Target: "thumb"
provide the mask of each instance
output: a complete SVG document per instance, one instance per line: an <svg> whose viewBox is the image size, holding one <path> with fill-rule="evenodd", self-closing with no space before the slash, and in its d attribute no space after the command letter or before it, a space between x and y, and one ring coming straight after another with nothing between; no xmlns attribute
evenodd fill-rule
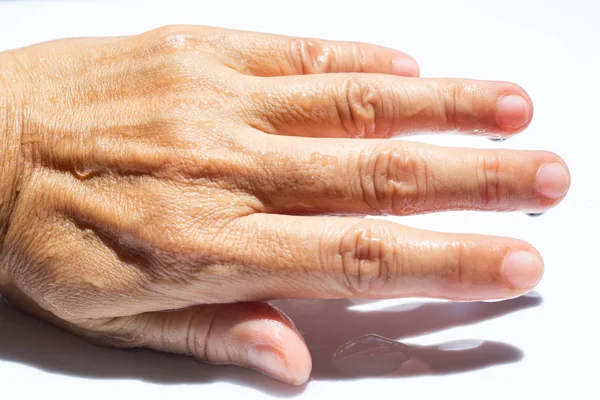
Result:
<svg viewBox="0 0 600 400"><path fill-rule="evenodd" d="M303 384L308 380L312 365L310 354L304 340L287 317L267 303L236 303L198 306L182 310L166 312L153 312L117 318L110 321L110 326L103 326L102 331L106 332L109 345L124 347L145 347L161 351L191 355L199 360L217 364L231 364L251 368L286 383Z"/></svg>

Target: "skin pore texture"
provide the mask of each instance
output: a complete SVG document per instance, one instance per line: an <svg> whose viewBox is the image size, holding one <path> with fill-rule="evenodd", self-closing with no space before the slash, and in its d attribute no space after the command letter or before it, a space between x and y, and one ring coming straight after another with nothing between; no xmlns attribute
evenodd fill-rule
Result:
<svg viewBox="0 0 600 400"><path fill-rule="evenodd" d="M104 346L141 347L194 356L199 360L249 367L288 383L301 384L309 379L312 361L304 340L289 319L265 301L280 298L371 298L428 297L464 301L511 298L530 291L543 276L543 258L530 244L512 238L430 232L379 220L364 219L364 215L405 215L451 210L544 212L565 197L571 180L563 159L546 151L490 150L439 147L389 138L425 131L455 131L504 139L525 129L533 115L533 104L524 89L508 82L419 78L419 67L411 57L398 51L369 44L336 42L194 26L171 26L128 37L64 39L0 53L0 126L3 154L0 179L0 291L7 300L29 313Z"/></svg>

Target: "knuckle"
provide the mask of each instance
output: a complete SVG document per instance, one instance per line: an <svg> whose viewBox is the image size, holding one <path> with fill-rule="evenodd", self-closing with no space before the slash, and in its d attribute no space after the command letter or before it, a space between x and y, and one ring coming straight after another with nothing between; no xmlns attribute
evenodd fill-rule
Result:
<svg viewBox="0 0 600 400"><path fill-rule="evenodd" d="M215 322L219 308L215 308L208 320L206 319L206 315L196 312L189 317L189 322L187 326L186 337L185 341L188 353L197 359L208 361L212 360L211 353L208 348L209 339L209 335Z"/></svg>
<svg viewBox="0 0 600 400"><path fill-rule="evenodd" d="M478 178L477 176L478 184L479 196L482 206L485 208L495 207L501 204L504 196L501 184L501 160L499 156L495 155L487 155L482 157L478 161Z"/></svg>
<svg viewBox="0 0 600 400"><path fill-rule="evenodd" d="M371 222L361 222L343 233L339 242L339 246L334 255L334 271L342 280L342 285L353 295L358 296L372 294L376 291L386 287L396 275L397 264L396 259L397 251L392 232L383 225Z"/></svg>
<svg viewBox="0 0 600 400"><path fill-rule="evenodd" d="M299 74L316 74L330 72L333 53L331 49L318 40L301 38L298 38L290 40L288 53L290 58L290 63Z"/></svg>
<svg viewBox="0 0 600 400"><path fill-rule="evenodd" d="M378 212L400 214L411 214L422 209L433 191L428 181L425 163L420 158L410 154L402 148L386 146L377 148L372 151L365 151L360 153L358 159L359 183L359 189L364 201L369 207Z"/></svg>
<svg viewBox="0 0 600 400"><path fill-rule="evenodd" d="M155 54L162 54L177 53L196 48L199 43L199 36L200 31L195 31L186 26L180 25L168 25L163 27L158 28L146 33L149 40L149 52Z"/></svg>
<svg viewBox="0 0 600 400"><path fill-rule="evenodd" d="M464 267L464 260L466 259L468 251L463 242L457 242L448 245L445 250L445 259L444 264L441 268L437 270L437 278L442 280L447 288L458 289L464 289L468 288L475 278L470 274L470 270Z"/></svg>
<svg viewBox="0 0 600 400"><path fill-rule="evenodd" d="M362 47L358 44L354 43L352 45L351 43L350 54L351 55L350 59L352 63L350 71L363 72L363 67L365 64L365 54Z"/></svg>
<svg viewBox="0 0 600 400"><path fill-rule="evenodd" d="M391 109L393 102L386 102L383 90L381 84L376 81L362 79L356 76L350 76L342 79L335 90L338 95L334 96L337 100L336 105L339 118L348 136L353 137L388 137L392 126L388 123L384 123L386 116L393 115L393 110Z"/></svg>
<svg viewBox="0 0 600 400"><path fill-rule="evenodd" d="M445 84L438 88L439 104L440 109L437 113L438 121L439 126L449 125L451 126L457 123L457 108L458 102L462 94L462 87L458 84L454 82Z"/></svg>

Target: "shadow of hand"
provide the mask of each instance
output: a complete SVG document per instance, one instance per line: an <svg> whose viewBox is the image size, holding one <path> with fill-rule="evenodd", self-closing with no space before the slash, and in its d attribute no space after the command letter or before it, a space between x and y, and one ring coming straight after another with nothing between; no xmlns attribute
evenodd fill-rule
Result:
<svg viewBox="0 0 600 400"><path fill-rule="evenodd" d="M142 349L130 350L111 349L94 346L81 339L41 321L31 318L0 300L0 362L14 362L57 373L92 378L115 378L138 379L166 384L193 383L199 384L224 381L250 386L283 396L296 395L305 388L280 384L253 371L231 366L217 366L196 362L190 357L160 353ZM305 337L313 357L313 379L350 379L335 368L332 361L333 355L341 344L366 334L373 333L393 339L399 339L481 321L541 304L542 300L538 295L528 295L507 301L491 303L480 302L468 303L437 302L433 303L415 303L368 312L353 310L348 300L280 300L272 303L291 317ZM474 346L469 342L464 350L449 351L437 346L421 346L411 345L412 359L399 370L385 377L404 377L428 374L447 374L467 371L520 360L523 354L518 348L504 343L483 341Z"/></svg>
<svg viewBox="0 0 600 400"><path fill-rule="evenodd" d="M288 315L303 334L313 357L313 379L335 379L351 378L338 370L333 363L333 355L340 345L364 335L373 333L395 340L415 336L498 317L521 309L533 307L542 303L542 297L533 293L521 297L500 302L471 302L467 303L447 302L418 302L366 312L351 309L352 303L348 300L282 300L272 303ZM515 362L521 359L523 355L519 349L511 345L498 342L468 340L461 343L450 343L445 346L425 346L409 345L412 357L401 369L387 376L392 377L431 374L446 374L471 370L509 362ZM454 347L451 352L443 347Z"/></svg>

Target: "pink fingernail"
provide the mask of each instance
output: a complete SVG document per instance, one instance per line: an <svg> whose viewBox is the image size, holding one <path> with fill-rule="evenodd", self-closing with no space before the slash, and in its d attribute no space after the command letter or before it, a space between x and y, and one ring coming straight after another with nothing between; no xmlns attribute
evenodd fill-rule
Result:
<svg viewBox="0 0 600 400"><path fill-rule="evenodd" d="M548 163L550 164L545 164L540 167L537 173L536 180L536 189L537 193L552 199L557 199L565 195L569 188L570 184L570 175L566 168L561 163Z"/></svg>
<svg viewBox="0 0 600 400"><path fill-rule="evenodd" d="M409 58L395 58L392 63L392 69L394 74L399 75L411 77L418 77L420 73L419 67L417 63L413 60Z"/></svg>
<svg viewBox="0 0 600 400"><path fill-rule="evenodd" d="M504 259L501 268L501 272L505 280L512 286L517 289L528 289L534 287L540 280L543 274L543 264L540 258L534 253L527 251L520 250L509 252Z"/></svg>
<svg viewBox="0 0 600 400"><path fill-rule="evenodd" d="M291 377L287 367L281 355L272 349L266 346L257 345L251 348L248 352L248 359L251 367L266 375L270 376L278 380L289 383L295 383L295 379Z"/></svg>
<svg viewBox="0 0 600 400"><path fill-rule="evenodd" d="M521 96L517 95L507 95L502 97L497 101L496 108L496 117L497 123L501 128L512 129L516 129L525 125L532 118L532 109L528 102Z"/></svg>

